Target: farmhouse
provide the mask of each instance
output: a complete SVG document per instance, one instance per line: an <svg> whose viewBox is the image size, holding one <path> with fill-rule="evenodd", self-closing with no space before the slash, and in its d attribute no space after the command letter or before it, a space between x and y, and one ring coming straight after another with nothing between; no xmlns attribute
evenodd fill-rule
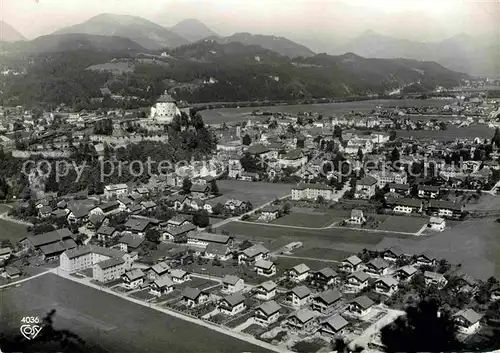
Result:
<svg viewBox="0 0 500 353"><path fill-rule="evenodd" d="M262 304L256 308L255 312L254 317L256 323L263 326L267 326L277 321L279 317L281 306L272 300Z"/></svg>
<svg viewBox="0 0 500 353"><path fill-rule="evenodd" d="M57 257L65 251L77 247L75 240L76 236L68 229L64 228L41 234L34 236L29 236L22 240L21 243L24 249L31 249L40 252L44 259L53 259Z"/></svg>
<svg viewBox="0 0 500 353"><path fill-rule="evenodd" d="M277 285L276 283L270 280L262 283L256 287L256 289L255 294L256 298L263 300L268 300L272 299L276 295L276 291Z"/></svg>
<svg viewBox="0 0 500 353"><path fill-rule="evenodd" d="M342 294L336 289L332 289L323 292L318 295L312 299L312 309L321 313L326 313L332 310L335 304L342 298Z"/></svg>
<svg viewBox="0 0 500 353"><path fill-rule="evenodd" d="M438 215L436 216L452 219L459 219L463 216L464 212L464 204L460 203L455 203L450 201L432 200L427 207L427 211L432 215Z"/></svg>
<svg viewBox="0 0 500 353"><path fill-rule="evenodd" d="M411 188L409 184L403 184L391 183L388 185L389 191L390 193L394 193L405 196L409 195Z"/></svg>
<svg viewBox="0 0 500 353"><path fill-rule="evenodd" d="M261 209L261 214L260 212L259 220L270 222L278 218L281 211L281 207L277 205L271 205L265 207Z"/></svg>
<svg viewBox="0 0 500 353"><path fill-rule="evenodd" d="M417 213L421 213L423 209L423 204L421 200L408 198L400 198L396 199L390 198L387 201L388 208L391 208L394 213L405 214Z"/></svg>
<svg viewBox="0 0 500 353"><path fill-rule="evenodd" d="M235 293L224 298L219 302L218 306L218 310L225 315L229 315L233 316L246 309L245 299L246 299L243 295L239 293Z"/></svg>
<svg viewBox="0 0 500 353"><path fill-rule="evenodd" d="M212 243L216 244L231 245L232 237L227 235L215 234L203 232L198 232L192 231L187 234L187 243L191 245L203 246L207 246L207 245Z"/></svg>
<svg viewBox="0 0 500 353"><path fill-rule="evenodd" d="M417 188L418 197L421 198L435 199L438 197L440 190L438 186L418 185Z"/></svg>

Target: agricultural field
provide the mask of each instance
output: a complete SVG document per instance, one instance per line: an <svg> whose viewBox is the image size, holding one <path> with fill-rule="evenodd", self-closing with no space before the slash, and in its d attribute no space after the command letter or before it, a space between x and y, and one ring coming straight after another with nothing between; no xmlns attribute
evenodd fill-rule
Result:
<svg viewBox="0 0 500 353"><path fill-rule="evenodd" d="M260 182L243 181L235 180L219 180L217 183L219 190L223 195L218 198L223 203L229 199L233 199L245 201L250 201L254 208L261 206L278 198L291 194L291 189L293 185L287 184Z"/></svg>
<svg viewBox="0 0 500 353"><path fill-rule="evenodd" d="M305 248L300 248L295 251L293 251L292 256L312 258L329 260L334 261L341 261L346 258L352 255L354 253L345 251L334 249L322 247L321 248L317 247L303 247Z"/></svg>
<svg viewBox="0 0 500 353"><path fill-rule="evenodd" d="M421 218L423 217L395 216L388 216L377 228L377 230L380 230L392 232L415 233L419 232L422 228L426 227L429 219L427 217Z"/></svg>
<svg viewBox="0 0 500 353"><path fill-rule="evenodd" d="M480 125L478 124L460 128L456 126L449 124L446 130L431 130L401 131L397 131L397 137L406 137L416 139L431 139L445 141L452 141L458 138L473 138L477 137L482 138L487 138L491 139L494 133L494 129L491 128L486 125Z"/></svg>
<svg viewBox="0 0 500 353"><path fill-rule="evenodd" d="M76 334L85 341L85 351L90 352L159 352L167 347L170 352L199 352L230 353L247 351L256 352L268 352L264 349L211 330L127 301L121 298L51 274L48 274L24 283L20 286L1 291L0 314L0 331L7 337L19 336L20 319L24 316L37 316L42 317L51 310L55 309L54 327L59 330L66 329Z"/></svg>
<svg viewBox="0 0 500 353"><path fill-rule="evenodd" d="M366 112L370 112L378 106L386 107L395 106L403 107L424 106L444 106L446 103L441 100L424 100L407 99L403 100L371 100L352 102L331 103L300 105L287 105L273 106L253 107L231 108L225 108L206 110L200 112L206 124L217 124L241 121L241 120L258 118L263 119L268 118L264 116L258 117L252 115L253 111L258 109L262 111L277 112L282 112L294 114L301 112L316 112L326 116L343 113L348 113L352 111Z"/></svg>

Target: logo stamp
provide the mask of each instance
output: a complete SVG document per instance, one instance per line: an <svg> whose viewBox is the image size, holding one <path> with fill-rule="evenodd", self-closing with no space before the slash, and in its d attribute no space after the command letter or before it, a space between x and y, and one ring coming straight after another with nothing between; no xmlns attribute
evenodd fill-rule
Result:
<svg viewBox="0 0 500 353"><path fill-rule="evenodd" d="M21 319L21 323L20 330L21 333L26 339L31 340L35 338L39 334L42 329L41 321L38 317L26 316Z"/></svg>

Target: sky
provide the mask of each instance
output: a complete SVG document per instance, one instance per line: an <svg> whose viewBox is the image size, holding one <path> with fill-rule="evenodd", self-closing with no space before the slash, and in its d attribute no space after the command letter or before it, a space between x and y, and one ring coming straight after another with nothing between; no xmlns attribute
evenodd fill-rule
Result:
<svg viewBox="0 0 500 353"><path fill-rule="evenodd" d="M495 34L500 37L500 0L0 0L0 17L28 38L34 38L40 35L49 34L60 28L81 22L100 13L110 13L136 15L143 17L168 27L186 18L197 18L221 35L227 35L237 32L246 32L279 35L304 42L317 51L328 46L332 47L341 42L359 35L370 29L381 34L424 42L438 41L462 33L473 35Z"/></svg>

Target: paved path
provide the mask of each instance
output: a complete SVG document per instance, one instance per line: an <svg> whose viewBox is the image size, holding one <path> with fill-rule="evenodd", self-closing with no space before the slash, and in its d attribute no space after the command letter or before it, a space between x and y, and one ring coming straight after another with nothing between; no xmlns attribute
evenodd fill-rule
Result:
<svg viewBox="0 0 500 353"><path fill-rule="evenodd" d="M50 270L53 273L67 279L108 293L122 298L129 301L175 317L210 329L218 332L249 343L274 352L283 353L289 353L290 351L259 340L252 336L245 334L233 331L227 328L214 325L200 319L190 316L184 315L178 312L162 307L156 305L152 303L129 297L122 293L115 292L108 288L100 286L85 279L77 278L72 276L67 272L57 268Z"/></svg>
<svg viewBox="0 0 500 353"><path fill-rule="evenodd" d="M46 271L20 280L13 282L0 286L0 290L1 289L17 285L30 280L44 275L48 273L53 272L52 268L51 270Z"/></svg>
<svg viewBox="0 0 500 353"><path fill-rule="evenodd" d="M8 214L8 212L3 212L5 213L0 214L0 219L13 223L15 223L27 226L33 226L33 223L28 222L14 218L10 217ZM9 205L4 205L7 206ZM10 205L9 207L11 207Z"/></svg>

